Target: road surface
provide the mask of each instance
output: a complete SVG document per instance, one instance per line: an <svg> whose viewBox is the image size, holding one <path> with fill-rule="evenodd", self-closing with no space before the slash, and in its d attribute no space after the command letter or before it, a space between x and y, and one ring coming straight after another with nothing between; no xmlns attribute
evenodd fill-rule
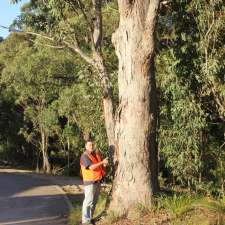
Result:
<svg viewBox="0 0 225 225"><path fill-rule="evenodd" d="M0 172L0 225L63 225L67 225L67 221L66 216L69 211L69 206L66 200L65 196L59 187L53 185L47 180L31 177L33 176L24 175L13 173L4 173Z"/></svg>

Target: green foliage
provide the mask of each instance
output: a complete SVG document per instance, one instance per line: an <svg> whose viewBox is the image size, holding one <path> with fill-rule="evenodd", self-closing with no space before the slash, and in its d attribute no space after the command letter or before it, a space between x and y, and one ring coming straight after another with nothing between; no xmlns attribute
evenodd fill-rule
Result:
<svg viewBox="0 0 225 225"><path fill-rule="evenodd" d="M54 130L57 123L57 117L55 114L54 110L48 108L53 100L56 98L59 91L61 87L61 82L56 79L56 75L58 75L58 72L55 66L56 63L59 64L59 61L54 60L52 53L48 53L45 51L42 52L35 49L29 48L25 48L19 55L15 57L11 64L4 69L2 73L2 83L8 86L6 88L13 89L16 93L17 97L16 101L24 110L24 119L32 121L33 126L38 132L41 127L50 134L52 129ZM61 73L66 72L62 70ZM49 90L49 85L51 87Z"/></svg>
<svg viewBox="0 0 225 225"><path fill-rule="evenodd" d="M86 82L87 77L86 77L84 81L82 77L79 83L75 84L70 87L64 89L60 94L59 99L55 102L59 115L67 117L69 122L77 125L84 133L91 132L94 138L98 148L102 149L106 149L106 134L104 126L104 121L101 102L101 92L95 83L90 80ZM79 75L80 77L88 76L88 72L87 74L80 73Z"/></svg>
<svg viewBox="0 0 225 225"><path fill-rule="evenodd" d="M159 131L159 146L161 154L164 160L166 160L166 166L172 170L172 174L177 177L178 180L183 183L190 181L194 183L197 178L198 173L201 171L201 132L206 126L205 114L201 108L200 104L196 101L195 97L190 90L190 86L177 76L177 72L174 65L176 62L172 50L170 50L163 53L161 53L157 60L157 65L159 65L158 74L158 82L161 92L160 128Z"/></svg>
<svg viewBox="0 0 225 225"><path fill-rule="evenodd" d="M225 214L225 203L224 199L212 200L210 198L210 200L206 198L202 198L201 200L195 202L194 207L200 208L209 209L210 211L217 212L223 215Z"/></svg>
<svg viewBox="0 0 225 225"><path fill-rule="evenodd" d="M93 81L91 77L95 76L94 72L77 57L71 57L70 53L62 50L60 54L56 54L58 51L47 48L43 49L35 45L32 46L26 39L26 36L11 35L1 46L3 50L0 55L0 62L2 65L1 84L4 95L11 93L12 99L11 104L21 109L19 115L21 119L14 137L19 135L25 138L27 142L31 144L39 151L41 144L41 132L45 133L49 140L48 148L51 149L51 153L55 168L63 157L68 166L72 165L79 171L79 157L82 150L82 133L89 132L95 137L97 148L106 149L106 135L102 113L101 96L101 90L98 86L98 80ZM7 122L1 121L5 126ZM11 46L8 52L8 46ZM10 59L10 63L6 62ZM10 127L9 130L14 130Z"/></svg>
<svg viewBox="0 0 225 225"><path fill-rule="evenodd" d="M172 196L163 195L156 198L157 200L157 205L158 209L162 208L167 210L171 216L171 220L172 224L197 224L195 223L192 222L196 220L197 216L199 217L201 221L205 221L206 222L201 224L223 224L223 219L225 211L224 204L224 199L216 199L208 198L201 196L184 193L176 194Z"/></svg>
<svg viewBox="0 0 225 225"><path fill-rule="evenodd" d="M158 36L159 40L158 49L160 51L156 61L157 69L157 80L160 91L160 115L159 144L161 159L167 169L162 172L168 175L168 171L173 178L173 181L181 183L197 189L206 182L217 182L222 186L218 189L217 184L215 190L224 189L220 182L224 179L223 174L224 169L220 169L216 173L219 164L219 168L223 168L224 163L222 155L224 155L224 147L220 148L224 141L224 119L223 115L224 109L224 81L223 77L224 71L224 65L222 62L224 58L223 46L224 42L224 7L221 0L208 2L202 1L173 1L166 6L162 7L158 27ZM216 157L213 156L220 150L221 154ZM168 181L172 181L170 175Z"/></svg>
<svg viewBox="0 0 225 225"><path fill-rule="evenodd" d="M193 196L192 196L189 194L176 194L170 197L169 197L165 195L157 198L158 209L159 208L164 208L173 216L171 217L177 218L181 217L188 212L193 209L193 204L198 200Z"/></svg>
<svg viewBox="0 0 225 225"><path fill-rule="evenodd" d="M106 149L106 135L103 116L101 98L102 94L101 81L94 70L74 54L72 63L70 62L67 64L75 68L66 68L68 72L66 76L68 80L68 73L74 72L71 84L60 83L59 85L63 86L62 90L58 91L58 86L53 88L53 84L49 84L52 88L51 90L56 90L55 96L53 101L49 100L47 101L51 109L47 109L46 113L41 113L41 117L38 121L43 121L42 128L48 125L52 124L54 128L48 130L54 136L57 132L59 145L61 145L63 149L67 150L67 145L75 149L74 135L65 136L64 128L70 129L70 133L76 129L76 135L81 135L81 133L91 132L95 139L96 144L96 148ZM90 55L92 46L90 42L93 19L94 18L92 6L92 2L88 0L81 3L78 1L60 1L50 0L48 1L32 1L22 7L22 12L20 18L13 24L20 28L33 31L39 33L38 38L28 37L35 43L35 47L42 56L42 50L37 46L62 44L62 40L71 43L79 43L80 47L85 54ZM117 8L116 1L102 1L103 38L102 53L106 60L106 64L108 71L112 78L113 88L113 92L117 93L116 77L117 75L117 59L111 41L111 35L118 23L119 14ZM47 58L54 61L44 60L49 66L59 64L61 64L53 60L59 56ZM57 125L57 121L49 121L58 116L53 113L58 114L59 119L65 122ZM61 66L55 67L55 69L59 68L60 71L54 71L50 69L49 74L61 73ZM47 38L42 38L46 35L51 36L53 41ZM76 148L81 148L81 144L76 144ZM53 116L49 116L51 111ZM46 122L46 117L49 118Z"/></svg>

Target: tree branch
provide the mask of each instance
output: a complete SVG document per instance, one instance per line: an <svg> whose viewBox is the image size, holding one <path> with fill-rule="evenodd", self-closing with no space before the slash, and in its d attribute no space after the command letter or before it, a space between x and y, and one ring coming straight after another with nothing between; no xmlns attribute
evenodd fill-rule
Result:
<svg viewBox="0 0 225 225"><path fill-rule="evenodd" d="M92 65L96 68L96 65L92 57L89 56L85 53L84 52L79 46L77 43L72 44L66 41L63 41L63 42L68 48L77 53L88 63Z"/></svg>
<svg viewBox="0 0 225 225"><path fill-rule="evenodd" d="M94 28L93 28L94 26L92 22L88 17L85 11L85 7L82 1L83 0L66 0L66 1L72 8L76 13L77 11L76 7L78 7L78 8L81 12L88 26L88 34L91 40L92 48L93 50L94 46L94 40L93 38ZM65 19L64 21L66 22Z"/></svg>
<svg viewBox="0 0 225 225"><path fill-rule="evenodd" d="M132 8L132 6L135 1L136 0L122 0L118 1L118 6L120 15L122 15L122 16L126 15L128 11Z"/></svg>
<svg viewBox="0 0 225 225"><path fill-rule="evenodd" d="M82 1L81 0L77 0L79 5L79 9L80 9L88 25L90 29L90 32L93 32L93 26L89 19L88 18L87 14L85 12L85 7Z"/></svg>
<svg viewBox="0 0 225 225"><path fill-rule="evenodd" d="M49 41L54 41L54 38L48 36L38 33L27 31L21 31L27 34L29 34L35 36L40 37L44 39L51 40Z"/></svg>
<svg viewBox="0 0 225 225"><path fill-rule="evenodd" d="M92 0L93 6L94 15L93 22L94 29L93 32L93 38L94 46L97 51L101 51L102 34L102 21L101 4L101 0Z"/></svg>
<svg viewBox="0 0 225 225"><path fill-rule="evenodd" d="M29 34L35 36L41 37L48 40L53 41L55 40L53 38L42 34L29 31L18 30L16 29L12 29L9 27L5 27L7 26L0 25L1 28L6 29L10 32L21 33Z"/></svg>
<svg viewBox="0 0 225 225"><path fill-rule="evenodd" d="M85 53L84 52L79 46L77 42L73 44L70 43L66 41L62 41L62 43L65 45L60 46L56 46L52 45L44 44L44 46L52 47L53 48L57 48L61 49L67 47L73 51L77 53L88 63L92 65L96 68L96 64L94 60ZM19 33L17 32L28 34L46 39L54 42L54 39L51 37L41 34L33 32L26 31L12 30L11 31L15 32ZM11 29L1 25L0 26L1 27L5 29ZM35 41L31 40L32 41L34 42Z"/></svg>
<svg viewBox="0 0 225 225"><path fill-rule="evenodd" d="M79 8L79 9L81 12L84 18L87 23L88 26L91 33L93 32L93 26L86 13L85 12L85 7L81 0L76 0L74 3L74 1L68 0L65 1L72 7L72 8L76 13L76 6L80 7ZM75 2L78 1L77 2L77 6L76 3Z"/></svg>
<svg viewBox="0 0 225 225"><path fill-rule="evenodd" d="M149 4L146 18L145 27L147 31L151 30L155 30L154 29L156 22L159 6L160 0L151 0Z"/></svg>
<svg viewBox="0 0 225 225"><path fill-rule="evenodd" d="M39 45L48 47L56 49L63 49L67 46L63 45L58 45L58 46L46 44L38 43L33 40L30 39L31 42L36 43Z"/></svg>

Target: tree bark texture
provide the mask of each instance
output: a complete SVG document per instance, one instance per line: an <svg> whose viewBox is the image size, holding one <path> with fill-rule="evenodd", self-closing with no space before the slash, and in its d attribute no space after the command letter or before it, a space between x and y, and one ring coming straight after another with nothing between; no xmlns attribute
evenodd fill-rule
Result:
<svg viewBox="0 0 225 225"><path fill-rule="evenodd" d="M112 39L119 61L119 75L118 79L119 87L119 98L120 104L117 113L115 133L118 145L118 165L113 186L113 198L111 202L110 209L120 214L127 212L139 203L151 205L152 199L152 195L159 189L157 177L158 171L158 165L156 143L156 112L157 108L156 101L156 85L154 71L154 31L159 4L159 0L118 0L120 16L120 20L119 27L113 35Z"/></svg>

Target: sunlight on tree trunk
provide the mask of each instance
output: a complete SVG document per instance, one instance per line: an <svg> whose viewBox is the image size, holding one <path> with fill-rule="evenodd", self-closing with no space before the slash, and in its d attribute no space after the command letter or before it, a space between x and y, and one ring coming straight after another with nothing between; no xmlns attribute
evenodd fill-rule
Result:
<svg viewBox="0 0 225 225"><path fill-rule="evenodd" d="M119 27L113 36L113 41L119 61L119 100L120 98L118 113L116 120L116 135L118 143L118 166L114 182L113 197L110 208L118 213L124 213L139 203L151 205L152 199L152 195L159 190L157 176L158 171L156 141L156 87L154 69L154 58L155 52L154 33L159 1L123 1L119 1L120 21Z"/></svg>

